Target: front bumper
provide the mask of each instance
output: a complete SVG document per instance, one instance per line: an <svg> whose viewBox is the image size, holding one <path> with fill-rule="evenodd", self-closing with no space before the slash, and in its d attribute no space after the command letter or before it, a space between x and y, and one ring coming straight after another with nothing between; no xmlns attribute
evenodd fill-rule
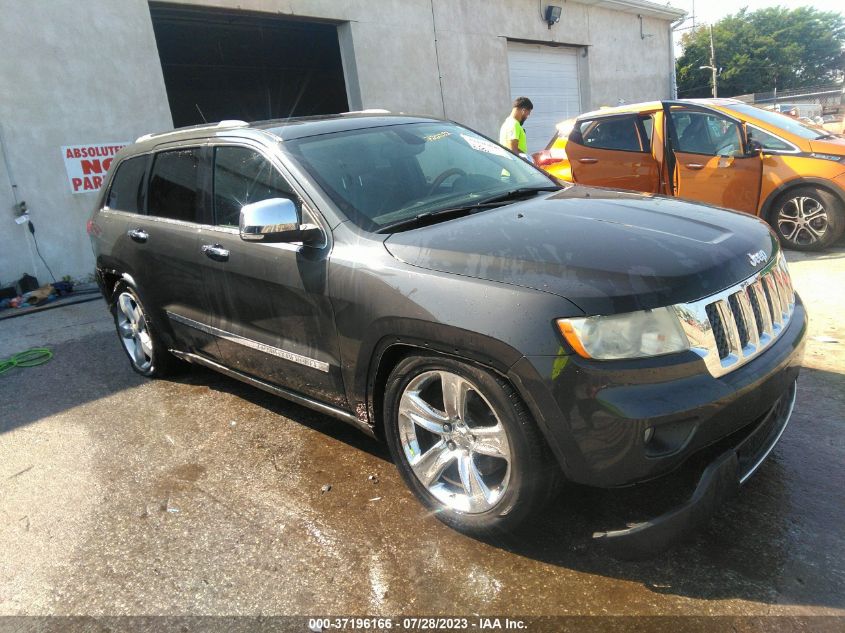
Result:
<svg viewBox="0 0 845 633"><path fill-rule="evenodd" d="M562 351L558 357L524 357L512 367L508 375L522 395L544 433L567 478L577 483L606 488L627 485L657 478L673 470L704 449L749 426L771 409L796 381L803 356L807 319L803 304L797 296L791 321L775 342L751 362L721 377L712 377L703 366L703 361L692 352L640 360L603 362L586 360Z"/></svg>
<svg viewBox="0 0 845 633"><path fill-rule="evenodd" d="M606 547L618 558L640 558L654 554L669 547L691 530L707 521L726 500L735 494L738 489L760 466L779 440L791 417L796 397L796 383L775 404L750 430L743 430L738 438L732 438L737 444L721 453L705 468L690 499L656 518L631 525L627 529L594 533L593 538Z"/></svg>

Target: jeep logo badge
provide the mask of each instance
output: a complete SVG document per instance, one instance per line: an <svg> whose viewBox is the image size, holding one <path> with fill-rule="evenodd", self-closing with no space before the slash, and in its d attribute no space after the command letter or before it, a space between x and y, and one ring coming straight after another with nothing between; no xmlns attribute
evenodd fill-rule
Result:
<svg viewBox="0 0 845 633"><path fill-rule="evenodd" d="M748 253L748 257L750 262L752 266L757 266L761 264L766 262L767 258L765 251L761 249L757 252L753 253Z"/></svg>

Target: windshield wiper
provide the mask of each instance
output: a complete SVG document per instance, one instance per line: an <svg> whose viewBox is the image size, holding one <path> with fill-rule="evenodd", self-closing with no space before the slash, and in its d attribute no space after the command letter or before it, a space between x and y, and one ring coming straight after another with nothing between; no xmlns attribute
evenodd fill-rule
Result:
<svg viewBox="0 0 845 633"><path fill-rule="evenodd" d="M480 204L486 204L503 202L519 198L533 193L557 191L563 188L556 185L548 185L546 186L524 187L508 191L482 200Z"/></svg>
<svg viewBox="0 0 845 633"><path fill-rule="evenodd" d="M403 229L416 227L455 217L459 217L463 215L468 215L479 208L480 204L473 204L464 206L444 209L436 211L430 211L421 213L415 216L394 222L384 226L377 231L378 234L391 233Z"/></svg>
<svg viewBox="0 0 845 633"><path fill-rule="evenodd" d="M431 224L444 220L471 214L488 207L501 206L502 203L533 193L558 190L562 187L552 185L539 187L525 187L509 191L483 199L475 203L426 212L386 225L376 232L380 234L395 232L399 230Z"/></svg>

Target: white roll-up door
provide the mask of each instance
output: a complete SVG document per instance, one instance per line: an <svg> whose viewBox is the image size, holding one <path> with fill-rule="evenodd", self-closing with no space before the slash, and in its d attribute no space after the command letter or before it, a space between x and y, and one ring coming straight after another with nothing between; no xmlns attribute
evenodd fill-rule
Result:
<svg viewBox="0 0 845 633"><path fill-rule="evenodd" d="M578 115L581 109L578 70L577 49L510 42L508 48L511 99L524 95L533 101L534 109L525 126L529 154L544 148L555 132L555 125L561 121Z"/></svg>

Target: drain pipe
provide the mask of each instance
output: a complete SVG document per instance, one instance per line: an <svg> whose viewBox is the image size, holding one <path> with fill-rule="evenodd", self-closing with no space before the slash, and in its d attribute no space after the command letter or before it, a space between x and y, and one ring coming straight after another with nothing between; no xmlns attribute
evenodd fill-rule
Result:
<svg viewBox="0 0 845 633"><path fill-rule="evenodd" d="M669 28L669 56L671 64L670 97L673 100L677 99L677 86L674 44L674 32L679 27L688 19L685 15L674 22L670 23Z"/></svg>

